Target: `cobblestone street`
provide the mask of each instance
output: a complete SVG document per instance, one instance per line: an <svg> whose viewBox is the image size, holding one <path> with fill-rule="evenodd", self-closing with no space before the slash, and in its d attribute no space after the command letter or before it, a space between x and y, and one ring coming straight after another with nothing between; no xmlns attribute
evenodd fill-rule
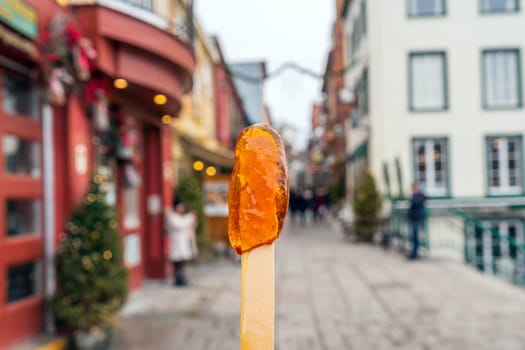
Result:
<svg viewBox="0 0 525 350"><path fill-rule="evenodd" d="M525 349L525 292L493 278L485 277L470 268L455 263L433 260L409 262L396 252L386 252L375 246L357 245L346 242L333 226L324 224L305 227L287 226L277 244L276 253L276 348L281 350L310 349ZM132 296L124 311L120 327L115 336L114 349L238 349L238 325L240 286L240 265L230 261L223 260L213 263L202 263L189 270L191 287L175 289L166 283L150 282L140 291Z"/></svg>

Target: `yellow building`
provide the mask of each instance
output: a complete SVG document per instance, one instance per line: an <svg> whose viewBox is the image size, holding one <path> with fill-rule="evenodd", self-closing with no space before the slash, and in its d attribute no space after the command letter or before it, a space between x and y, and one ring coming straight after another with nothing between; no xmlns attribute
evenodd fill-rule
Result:
<svg viewBox="0 0 525 350"><path fill-rule="evenodd" d="M194 52L196 61L196 67L193 79L193 89L183 99L182 110L173 122L174 129L173 140L174 174L176 182L181 176L188 175L194 170L206 172L208 176L214 176L221 173L228 173L233 163L233 156L232 152L221 146L217 140L215 98L214 71L218 56L211 42L195 20ZM197 169L192 167L196 161ZM201 170L200 161L204 166Z"/></svg>
<svg viewBox="0 0 525 350"><path fill-rule="evenodd" d="M216 74L216 67L221 64L221 57L214 44L213 40L207 37L199 23L194 18L193 23L193 48L196 64L193 79L192 89L182 99L182 106L179 115L172 120L172 151L174 184L178 184L183 177L192 176L197 178L202 186L206 219L206 228L205 235L200 237L201 241L206 241L210 240L216 243L224 244L227 236L227 185L229 181L229 175L233 166L233 152L220 144L218 140L217 123L216 93L218 84L215 80ZM191 34L191 28L185 27L189 8L180 0L176 4L174 16L174 31L183 35L185 31Z"/></svg>

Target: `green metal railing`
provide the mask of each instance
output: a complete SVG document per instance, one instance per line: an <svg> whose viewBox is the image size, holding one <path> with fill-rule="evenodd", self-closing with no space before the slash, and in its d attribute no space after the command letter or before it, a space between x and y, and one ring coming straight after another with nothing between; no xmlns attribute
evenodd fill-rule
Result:
<svg viewBox="0 0 525 350"><path fill-rule="evenodd" d="M411 229L410 224L407 219L407 209L399 209L393 208L391 213L387 227L387 231L391 233L392 237L397 239L397 245L400 250L408 250L411 240ZM427 231L428 225L427 221L428 215L427 213L423 228L423 237L421 237L420 247L424 250L429 250L428 229Z"/></svg>
<svg viewBox="0 0 525 350"><path fill-rule="evenodd" d="M455 257L486 274L496 276L519 286L525 287L525 235L523 222L519 219L509 219L479 218L458 209L452 209L437 211L427 210L421 243L421 248L428 256ZM411 234L410 226L407 217L407 210L393 205L387 229L391 236L397 239L396 245L401 248L406 249L410 248ZM432 225L438 225L440 229L435 229Z"/></svg>

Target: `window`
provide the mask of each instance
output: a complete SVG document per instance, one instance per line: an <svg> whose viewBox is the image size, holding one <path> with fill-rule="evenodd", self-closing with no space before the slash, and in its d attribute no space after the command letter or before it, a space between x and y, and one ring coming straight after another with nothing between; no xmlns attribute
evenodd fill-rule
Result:
<svg viewBox="0 0 525 350"><path fill-rule="evenodd" d="M519 50L498 50L494 51L484 51L482 60L483 68L483 99L484 107L497 109L506 108L514 108L521 107L521 75L519 62L520 58Z"/></svg>
<svg viewBox="0 0 525 350"><path fill-rule="evenodd" d="M362 31L363 35L367 33L367 20L366 15L367 17L366 6L366 1L364 0L361 3L360 15L360 19Z"/></svg>
<svg viewBox="0 0 525 350"><path fill-rule="evenodd" d="M362 40L366 35L367 31L366 8L366 2L362 0L360 7L359 14L353 19L352 24L352 31L348 39L349 40L348 47L348 57L352 61L361 44Z"/></svg>
<svg viewBox="0 0 525 350"><path fill-rule="evenodd" d="M193 75L193 87L191 96L194 110L193 115L194 118L199 118L200 112L200 104L201 106L203 83L202 85L201 77L198 73L197 68L195 72Z"/></svg>
<svg viewBox="0 0 525 350"><path fill-rule="evenodd" d="M410 110L418 112L446 110L448 108L447 93L447 87L446 56L444 52L438 52L434 53L412 53L409 57L409 98Z"/></svg>
<svg viewBox="0 0 525 350"><path fill-rule="evenodd" d="M519 5L518 0L481 0L481 12L515 12L519 10Z"/></svg>
<svg viewBox="0 0 525 350"><path fill-rule="evenodd" d="M408 12L409 16L413 17L422 16L437 16L445 14L445 0L408 0Z"/></svg>
<svg viewBox="0 0 525 350"><path fill-rule="evenodd" d="M139 197L139 190L137 186L124 188L124 228L134 228L140 225Z"/></svg>
<svg viewBox="0 0 525 350"><path fill-rule="evenodd" d="M41 206L39 200L30 200L8 199L6 202L6 231L8 236L16 236L25 234L38 233L41 231Z"/></svg>
<svg viewBox="0 0 525 350"><path fill-rule="evenodd" d="M448 195L448 155L447 140L443 138L439 139L414 139L413 145L414 182L416 182L427 196L444 196Z"/></svg>
<svg viewBox="0 0 525 350"><path fill-rule="evenodd" d="M201 72L202 76L202 87L204 95L207 97L211 96L213 92L212 79L213 79L212 75L212 71L209 63L203 63Z"/></svg>
<svg viewBox="0 0 525 350"><path fill-rule="evenodd" d="M7 302L10 303L32 296L38 294L38 270L36 262L32 262L8 267L7 274Z"/></svg>
<svg viewBox="0 0 525 350"><path fill-rule="evenodd" d="M354 19L352 25L353 31L352 29L351 40L351 46L350 44L351 50L351 52L352 62L359 48L360 43L361 39L361 29L359 25L358 19Z"/></svg>
<svg viewBox="0 0 525 350"><path fill-rule="evenodd" d="M144 9L149 11L153 11L153 1L151 0L119 0L130 5Z"/></svg>
<svg viewBox="0 0 525 350"><path fill-rule="evenodd" d="M40 146L38 143L27 140L21 139L13 135L4 135L3 142L3 149L5 161L5 168L8 173L27 175L34 177L39 177L41 172L40 165Z"/></svg>
<svg viewBox="0 0 525 350"><path fill-rule="evenodd" d="M38 102L36 88L28 80L20 79L14 76L5 75L3 81L3 103L2 107L4 111L18 116L27 117L34 119L38 118L37 108Z"/></svg>
<svg viewBox="0 0 525 350"><path fill-rule="evenodd" d="M363 115L368 113L368 71L369 70L365 69L362 74L362 75L357 84L356 89L355 95L357 98L357 104L358 108L362 111Z"/></svg>
<svg viewBox="0 0 525 350"><path fill-rule="evenodd" d="M491 195L516 195L522 193L522 175L521 144L521 137L517 136L510 137L487 137L487 161L488 193Z"/></svg>
<svg viewBox="0 0 525 350"><path fill-rule="evenodd" d="M175 16L173 20L174 32L175 36L180 39L184 41L188 41L189 39L188 21L182 14L182 9L178 9Z"/></svg>

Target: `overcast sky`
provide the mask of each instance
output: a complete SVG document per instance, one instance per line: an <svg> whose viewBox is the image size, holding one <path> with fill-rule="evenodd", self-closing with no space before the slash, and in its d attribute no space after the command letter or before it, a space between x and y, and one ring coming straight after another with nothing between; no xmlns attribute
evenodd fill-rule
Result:
<svg viewBox="0 0 525 350"><path fill-rule="evenodd" d="M262 60L266 61L267 72L272 72L284 62L291 61L320 73L324 70L330 41L331 25L334 15L335 0L194 0L196 12L201 25L209 35L218 34L226 59L230 62ZM290 70L280 76L266 81L265 86L265 99L276 124L287 123L297 128L297 140L294 144L295 148L304 148L309 133L312 104L320 98L321 82Z"/></svg>

